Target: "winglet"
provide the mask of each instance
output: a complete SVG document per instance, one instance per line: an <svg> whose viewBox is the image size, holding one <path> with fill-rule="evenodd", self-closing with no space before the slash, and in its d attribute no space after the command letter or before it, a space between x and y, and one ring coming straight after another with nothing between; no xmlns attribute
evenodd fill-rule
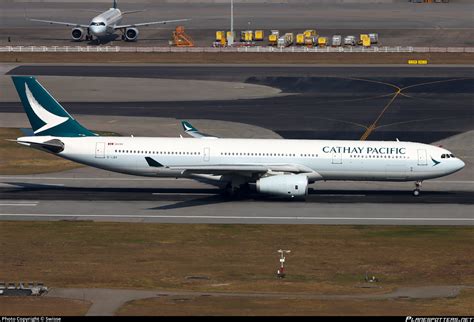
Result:
<svg viewBox="0 0 474 322"><path fill-rule="evenodd" d="M152 158L150 157L145 157L145 159L150 167L162 167L164 166Z"/></svg>

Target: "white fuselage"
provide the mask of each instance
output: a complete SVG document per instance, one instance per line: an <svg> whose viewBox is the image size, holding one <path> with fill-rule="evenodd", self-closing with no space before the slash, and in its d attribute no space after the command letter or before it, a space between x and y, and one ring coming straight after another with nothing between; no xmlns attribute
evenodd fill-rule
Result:
<svg viewBox="0 0 474 322"><path fill-rule="evenodd" d="M90 24L89 28L89 32L93 35L97 37L104 37L114 33L116 24L119 24L122 19L122 14L120 10L115 8L110 8L110 9L93 18Z"/></svg>
<svg viewBox="0 0 474 322"><path fill-rule="evenodd" d="M347 141L325 140L223 139L171 138L127 137L83 137L73 138L59 137L64 144L64 150L57 155L84 164L112 171L141 176L170 176L177 177L184 176L182 170L172 170L166 167L178 167L236 165L296 165L310 169L320 175L319 180L407 181L416 181L444 176L464 168L464 163L456 157L444 158L450 152L440 147L419 143L391 141ZM163 167L151 167L144 157L149 157L163 165ZM46 141L55 137L30 137L18 139L37 140Z"/></svg>

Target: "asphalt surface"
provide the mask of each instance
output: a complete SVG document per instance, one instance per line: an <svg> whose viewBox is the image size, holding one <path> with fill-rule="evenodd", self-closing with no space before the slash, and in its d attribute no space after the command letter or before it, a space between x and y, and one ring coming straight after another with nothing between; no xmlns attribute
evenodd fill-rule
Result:
<svg viewBox="0 0 474 322"><path fill-rule="evenodd" d="M474 7L469 1L452 1L448 4L418 4L402 1L395 3L343 3L336 1L306 1L255 1L235 2L234 11L234 27L236 31L251 29L264 29L267 35L270 29L278 29L281 33L290 32L297 33L307 29L316 29L319 35L330 36L335 34L348 35L375 32L379 33L380 44L390 46L474 46L472 14ZM27 18L74 22L88 24L96 13L87 10L105 11L110 5L107 1L100 3L65 1L53 1L29 2L5 1L0 2L0 27L2 31L0 38L0 46L13 45L95 45L88 42L78 43L71 41L71 27L57 26L28 21ZM179 23L184 25L187 31L199 46L210 46L214 39L215 31L230 29L230 9L228 3L203 1L147 1L143 2L127 1L120 1L119 6L122 10L148 9L146 11L126 16L122 22L129 23L188 18L193 20ZM112 37L107 41L109 45L132 46L167 46L176 23L141 28L138 42L124 42Z"/></svg>
<svg viewBox="0 0 474 322"><path fill-rule="evenodd" d="M285 138L298 139L359 139L363 136L370 140L403 140L430 143L473 129L474 69L470 67L455 68L449 67L404 68L396 67L280 67L272 66L261 67L185 66L59 66L50 65L46 66L21 66L13 69L8 74L29 75L90 76L195 79L238 81L275 87L290 95L260 99L220 100L193 102L176 101L172 102L115 102L111 103L77 102L66 104L68 111L74 114L136 116L153 117L169 117L181 119L204 119L230 121L254 125L272 130ZM21 112L23 107L18 103L0 103L0 112ZM374 131L367 130L373 125Z"/></svg>

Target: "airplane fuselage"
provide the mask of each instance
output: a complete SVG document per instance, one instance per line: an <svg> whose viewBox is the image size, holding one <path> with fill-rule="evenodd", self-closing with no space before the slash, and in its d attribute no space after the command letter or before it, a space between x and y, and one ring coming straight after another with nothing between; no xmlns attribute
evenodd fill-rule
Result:
<svg viewBox="0 0 474 322"><path fill-rule="evenodd" d="M313 171L316 175L313 181L322 180L404 181L419 181L448 175L463 168L465 164L443 148L420 143L391 141L296 140L268 139L214 139L126 137L83 137L75 138L59 137L64 144L64 150L57 154L62 157L91 166L122 173L141 176L162 176L181 177L187 174L181 170L174 170L169 168L197 166L258 165L273 166L283 172L286 165L297 165L308 172ZM145 161L147 156L160 163L164 167L152 167ZM38 140L38 137L18 138L28 141ZM41 137L42 142L55 137Z"/></svg>
<svg viewBox="0 0 474 322"><path fill-rule="evenodd" d="M110 8L110 9L93 18L90 23L89 32L94 36L99 38L115 33L115 26L121 22L122 18L122 14L120 10L116 8Z"/></svg>

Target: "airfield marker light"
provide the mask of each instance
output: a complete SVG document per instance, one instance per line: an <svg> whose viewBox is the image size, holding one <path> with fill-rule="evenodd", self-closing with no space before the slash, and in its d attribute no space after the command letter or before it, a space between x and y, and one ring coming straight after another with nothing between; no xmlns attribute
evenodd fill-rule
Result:
<svg viewBox="0 0 474 322"><path fill-rule="evenodd" d="M286 274L285 273L284 269L284 265L286 258L284 254L287 254L291 252L291 250L285 250L281 249L276 252L280 253L280 257L279 262L280 260L280 266L278 270L277 271L277 277L280 278L284 278Z"/></svg>

